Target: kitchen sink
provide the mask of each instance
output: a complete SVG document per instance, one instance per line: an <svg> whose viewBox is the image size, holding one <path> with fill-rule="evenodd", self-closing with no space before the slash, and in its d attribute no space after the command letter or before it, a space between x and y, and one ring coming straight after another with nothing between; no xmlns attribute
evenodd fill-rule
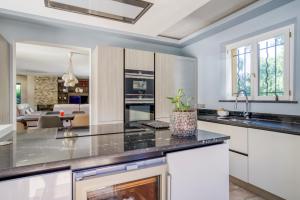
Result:
<svg viewBox="0 0 300 200"><path fill-rule="evenodd" d="M252 118L248 119L240 117L236 117L232 116L234 117L219 117L218 119L220 120L233 122L237 122L247 124L255 123L257 120L258 119L250 119Z"/></svg>

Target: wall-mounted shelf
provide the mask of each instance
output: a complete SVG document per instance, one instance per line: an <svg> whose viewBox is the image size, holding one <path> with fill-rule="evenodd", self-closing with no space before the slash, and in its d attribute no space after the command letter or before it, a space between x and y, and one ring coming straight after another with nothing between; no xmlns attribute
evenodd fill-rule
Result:
<svg viewBox="0 0 300 200"><path fill-rule="evenodd" d="M69 96L89 96L89 80L87 79L79 79L78 82L75 87L70 87L66 88L64 85L64 83L60 77L58 80L58 104L68 104L69 102ZM82 92L75 92L76 88L78 88L82 89Z"/></svg>

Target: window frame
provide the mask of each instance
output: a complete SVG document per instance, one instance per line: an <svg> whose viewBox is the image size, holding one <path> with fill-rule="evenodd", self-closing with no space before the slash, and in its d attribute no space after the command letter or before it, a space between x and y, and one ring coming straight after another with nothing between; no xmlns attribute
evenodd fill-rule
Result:
<svg viewBox="0 0 300 200"><path fill-rule="evenodd" d="M266 40L279 35L284 35L285 42L284 43L284 79L284 96L278 96L278 101L285 100L294 101L294 76L293 78L294 71L294 25L291 25L280 28L249 38L227 45L226 46L226 100L232 100L236 98L232 93L233 89L232 80L233 80L232 67L232 58L231 49L238 48L244 46L251 46L251 83L251 95L247 97L250 100L256 100L263 101L276 100L276 96L259 96L258 93L259 82L258 81L258 43L261 41ZM246 98L241 96L240 99L244 99Z"/></svg>

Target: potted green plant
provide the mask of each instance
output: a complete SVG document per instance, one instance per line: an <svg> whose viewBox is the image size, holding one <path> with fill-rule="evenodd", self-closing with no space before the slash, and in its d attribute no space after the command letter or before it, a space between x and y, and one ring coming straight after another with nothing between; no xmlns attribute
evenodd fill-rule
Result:
<svg viewBox="0 0 300 200"><path fill-rule="evenodd" d="M196 109L193 108L190 103L192 99L191 97L187 97L185 94L183 89L178 89L177 94L176 96L172 97L167 97L175 106L175 108L172 113L170 121L170 131L171 129L173 135L180 136L190 136L194 135L197 128L197 113Z"/></svg>

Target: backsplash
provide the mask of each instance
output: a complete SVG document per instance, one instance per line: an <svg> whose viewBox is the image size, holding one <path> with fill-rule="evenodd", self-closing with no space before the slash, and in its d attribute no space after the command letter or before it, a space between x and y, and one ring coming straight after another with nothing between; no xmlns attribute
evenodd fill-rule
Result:
<svg viewBox="0 0 300 200"><path fill-rule="evenodd" d="M300 115L287 115L272 113L265 113L249 112L250 118L254 118L259 119L276 121L294 123L300 123ZM217 110L213 109L198 109L198 115L217 115ZM229 116L234 116L241 117L243 116L243 112L237 111L230 111L229 109Z"/></svg>

